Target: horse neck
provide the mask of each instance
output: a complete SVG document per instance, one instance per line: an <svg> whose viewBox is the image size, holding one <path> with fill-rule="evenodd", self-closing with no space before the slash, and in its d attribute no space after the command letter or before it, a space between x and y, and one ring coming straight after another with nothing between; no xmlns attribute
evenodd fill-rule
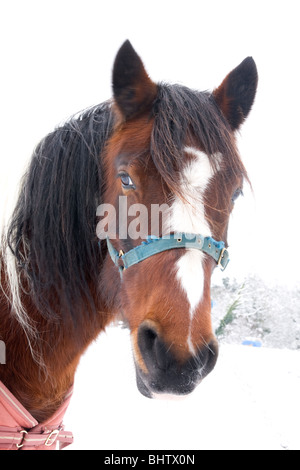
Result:
<svg viewBox="0 0 300 470"><path fill-rule="evenodd" d="M99 302L99 314L96 318L90 319L82 315L82 321L77 321L75 325L70 322L51 321L42 317L27 294L22 297L23 306L33 325L38 325L37 337L32 336L26 332L13 312L8 297L8 290L5 281L5 274L2 267L1 275L0 304L0 338L6 345L6 364L0 366L0 379L4 384L23 405L39 422L43 422L54 414L61 404L73 383L76 369L81 356L87 347L105 327L110 320L110 316L104 303Z"/></svg>

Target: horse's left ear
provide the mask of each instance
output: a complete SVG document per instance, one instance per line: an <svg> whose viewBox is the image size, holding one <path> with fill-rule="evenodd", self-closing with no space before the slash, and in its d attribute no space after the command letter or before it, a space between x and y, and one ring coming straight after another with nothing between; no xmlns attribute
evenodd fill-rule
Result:
<svg viewBox="0 0 300 470"><path fill-rule="evenodd" d="M258 77L256 65L252 57L247 57L241 64L229 73L222 83L213 93L215 100L225 116L233 130L237 130L247 117L251 109L255 96L257 87Z"/></svg>
<svg viewBox="0 0 300 470"><path fill-rule="evenodd" d="M116 57L113 70L113 91L115 101L121 113L126 120L151 109L153 103L157 94L157 86L149 77L145 69L142 61L128 40L121 46L121 47Z"/></svg>

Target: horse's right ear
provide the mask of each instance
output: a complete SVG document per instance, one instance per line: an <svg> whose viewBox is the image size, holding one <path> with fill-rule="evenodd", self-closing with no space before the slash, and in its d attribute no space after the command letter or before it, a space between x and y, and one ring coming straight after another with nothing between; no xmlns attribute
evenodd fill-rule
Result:
<svg viewBox="0 0 300 470"><path fill-rule="evenodd" d="M216 102L224 114L233 130L237 130L249 114L255 97L257 87L258 77L256 65L252 57L247 57L241 64L229 73L222 83L213 93Z"/></svg>
<svg viewBox="0 0 300 470"><path fill-rule="evenodd" d="M150 110L157 94L157 86L149 77L139 56L134 49L128 39L121 47L116 57L113 69L113 88L114 98L118 108L125 120L129 119L145 111Z"/></svg>

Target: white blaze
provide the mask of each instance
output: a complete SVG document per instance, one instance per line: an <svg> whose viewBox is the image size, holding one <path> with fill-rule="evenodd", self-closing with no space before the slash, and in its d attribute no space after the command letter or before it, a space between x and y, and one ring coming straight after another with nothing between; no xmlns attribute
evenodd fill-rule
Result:
<svg viewBox="0 0 300 470"><path fill-rule="evenodd" d="M195 157L188 162L181 179L181 192L184 196L185 201L176 196L171 208L170 221L172 232L183 232L199 234L205 236L211 236L211 229L205 217L205 211L203 199L205 192L214 173L212 167L206 154L195 148L186 146L185 151ZM191 330L192 320L197 306L202 299L204 287L204 271L203 267L204 253L200 251L192 249L187 249L185 254L177 261L177 277L179 280L182 288L186 293L190 306L190 330L187 342L191 353L195 353L191 338Z"/></svg>

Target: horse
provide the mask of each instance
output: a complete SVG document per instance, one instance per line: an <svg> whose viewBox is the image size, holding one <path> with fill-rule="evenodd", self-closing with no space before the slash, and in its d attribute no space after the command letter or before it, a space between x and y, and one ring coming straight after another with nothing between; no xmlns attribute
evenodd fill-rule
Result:
<svg viewBox="0 0 300 470"><path fill-rule="evenodd" d="M54 449L59 440L63 446L71 442L71 437L64 431L61 418L69 400L78 363L85 350L108 325L120 318L130 330L138 390L147 398L157 398L167 394L188 395L214 369L218 355L218 344L212 329L210 284L213 271L218 265L224 270L229 260L227 234L229 219L236 199L242 192L243 183L249 179L237 148L236 133L249 114L255 98L258 76L254 60L249 56L227 75L219 87L210 92L199 92L178 84L154 83L149 76L140 57L127 40L119 50L114 61L112 77L113 98L76 114L47 135L37 146L21 183L17 202L1 241L0 338L6 349L6 363L0 366L0 448L37 449ZM3 421L3 409L8 401L23 418L13 425L13 433ZM152 208L159 210L154 224Z"/></svg>

